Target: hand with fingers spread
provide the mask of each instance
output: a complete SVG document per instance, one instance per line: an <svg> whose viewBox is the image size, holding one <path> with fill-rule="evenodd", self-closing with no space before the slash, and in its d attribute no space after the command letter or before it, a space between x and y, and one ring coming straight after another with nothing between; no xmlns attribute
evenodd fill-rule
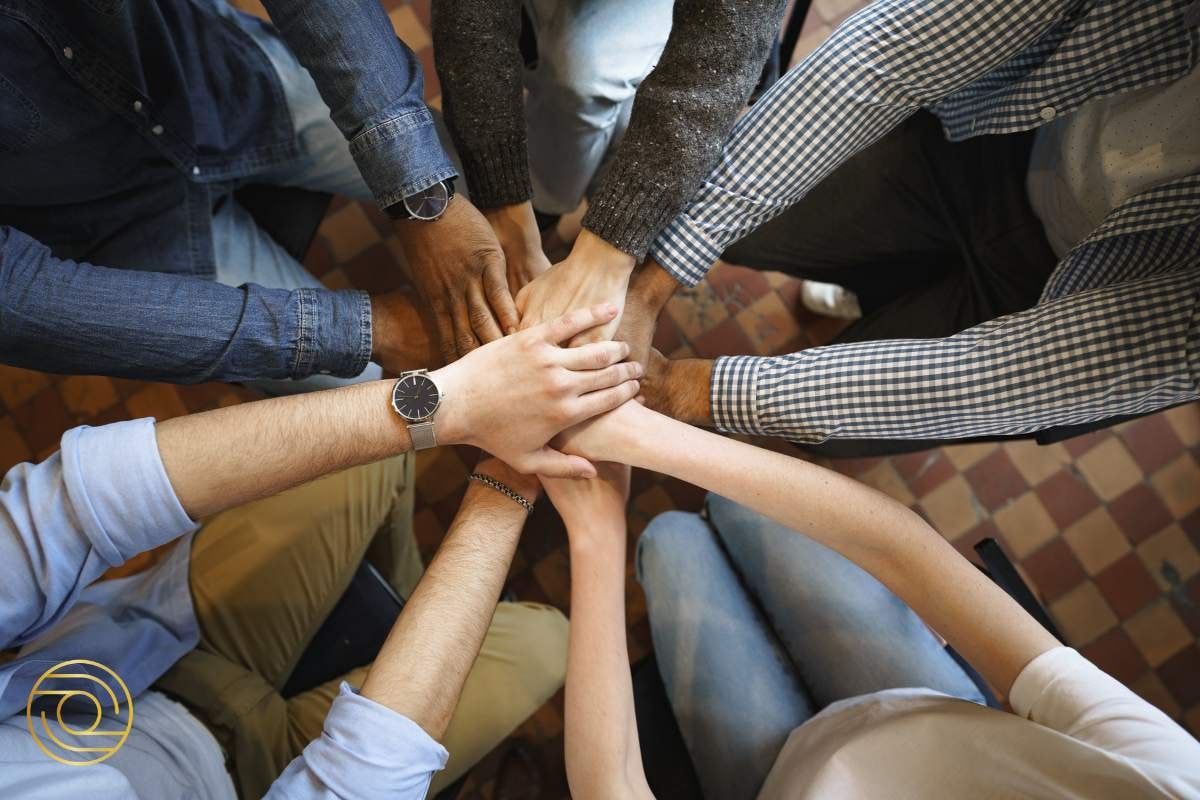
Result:
<svg viewBox="0 0 1200 800"><path fill-rule="evenodd" d="M629 346L609 340L571 348L562 345L585 331L611 323L617 315L616 307L602 305L580 309L481 347L431 375L444 395L438 418L438 441L471 444L497 457L521 472L556 477L590 477L596 474L593 465L585 459L560 453L546 445L560 431L617 407L638 394L642 365L625 361Z"/></svg>
<svg viewBox="0 0 1200 800"><path fill-rule="evenodd" d="M484 210L483 213L498 239L506 260L508 285L513 297L517 296L522 288L552 267L543 250L541 238L531 201Z"/></svg>
<svg viewBox="0 0 1200 800"><path fill-rule="evenodd" d="M589 330L572 340L572 345L611 339L616 332L625 303L630 276L635 265L635 259L584 228L569 256L549 269L521 290L516 297L516 305L521 317L521 328L528 328L572 310L600 303L609 303L618 307L618 314L607 324Z"/></svg>
<svg viewBox="0 0 1200 800"><path fill-rule="evenodd" d="M504 254L491 228L483 216L466 198L456 195L438 220L399 220L395 223L406 259L411 266L418 293L435 319L443 360L450 362L517 329L518 318L508 281Z"/></svg>

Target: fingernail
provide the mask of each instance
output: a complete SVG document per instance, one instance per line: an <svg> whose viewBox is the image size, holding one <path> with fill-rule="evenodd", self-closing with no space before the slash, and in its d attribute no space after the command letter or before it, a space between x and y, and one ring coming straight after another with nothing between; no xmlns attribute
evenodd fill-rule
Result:
<svg viewBox="0 0 1200 800"><path fill-rule="evenodd" d="M605 313L609 315L615 315L617 312L617 307L613 304L606 304L604 308Z"/></svg>
<svg viewBox="0 0 1200 800"><path fill-rule="evenodd" d="M644 368L640 362L634 362L634 378L640 378L644 373Z"/></svg>

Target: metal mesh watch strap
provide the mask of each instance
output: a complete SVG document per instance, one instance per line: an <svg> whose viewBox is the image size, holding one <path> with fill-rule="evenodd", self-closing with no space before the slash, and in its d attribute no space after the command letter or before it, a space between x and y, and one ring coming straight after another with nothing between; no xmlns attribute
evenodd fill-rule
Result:
<svg viewBox="0 0 1200 800"><path fill-rule="evenodd" d="M427 421L418 423L408 422L408 430L412 444L414 450L418 451L437 447L436 435L434 425L434 421L431 419Z"/></svg>

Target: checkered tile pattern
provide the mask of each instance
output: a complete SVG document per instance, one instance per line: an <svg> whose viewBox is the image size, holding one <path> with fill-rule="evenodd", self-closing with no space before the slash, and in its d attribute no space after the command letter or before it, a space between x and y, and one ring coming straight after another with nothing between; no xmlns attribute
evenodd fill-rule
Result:
<svg viewBox="0 0 1200 800"><path fill-rule="evenodd" d="M965 554L985 535L997 538L1042 598L1071 645L1198 734L1200 729L1200 411L1197 403L1043 449L1029 443L962 445L892 458L834 462L831 466L882 490L921 513ZM252 392L226 385L175 386L90 376L58 376L0 366L0 473L21 461L47 457L66 428L144 416L166 418L254 399ZM843 323L810 314L799 306L799 282L777 275L721 264L704 282L671 300L655 337L656 347L673 357L783 353L827 342L841 330ZM394 266L404 262L386 221L371 205L337 201L331 209L305 264L329 286L385 290L403 281ZM568 562L564 528L550 506L542 503L531 518L511 571L510 586L522 600L548 602L569 611ZM416 531L423 555L431 557L457 509L475 453L468 448L444 448L418 456ZM699 510L704 493L673 479L636 470L628 515L631 545L654 516L668 509ZM545 773L544 798L568 798L562 760L563 700L561 691L513 734L535 745ZM436 104L439 91L430 60L428 0L384 0L397 31L419 54L427 67L427 96ZM628 637L631 659L638 660L652 648L643 594L627 564ZM817 0L805 31L828 27L858 5L852 0ZM473 770L464 798L491 798L500 750ZM800 452L780 440L754 440L759 444L797 456ZM813 45L807 31L799 47Z"/></svg>

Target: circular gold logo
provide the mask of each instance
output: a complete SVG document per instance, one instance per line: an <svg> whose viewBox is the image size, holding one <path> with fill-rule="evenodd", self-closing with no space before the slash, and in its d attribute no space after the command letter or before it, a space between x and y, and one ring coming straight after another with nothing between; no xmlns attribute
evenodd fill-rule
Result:
<svg viewBox="0 0 1200 800"><path fill-rule="evenodd" d="M52 759L66 765L85 766L102 762L117 752L127 739L133 724L133 703L128 688L119 676L109 668L95 661L77 659L59 663L42 674L32 688L27 703L27 721L30 732L40 749ZM73 727L63 719L65 705L72 700L90 700L94 717L89 726ZM53 719L49 718L44 707L35 713L33 706L36 698L56 698ZM71 708L73 717L87 716L88 711ZM79 667L92 667L104 677L85 672ZM80 680L95 684L90 688L77 688ZM63 740L82 738L88 746ZM41 721L42 736L38 732L35 717Z"/></svg>

